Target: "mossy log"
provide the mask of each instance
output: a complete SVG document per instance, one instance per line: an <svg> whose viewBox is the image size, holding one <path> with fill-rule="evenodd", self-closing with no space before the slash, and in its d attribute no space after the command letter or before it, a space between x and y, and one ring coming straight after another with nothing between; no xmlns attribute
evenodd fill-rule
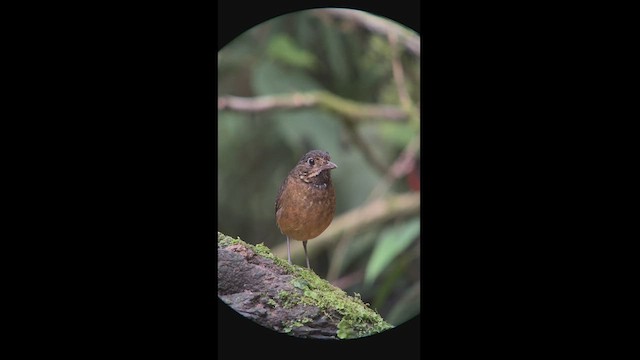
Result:
<svg viewBox="0 0 640 360"><path fill-rule="evenodd" d="M218 296L235 311L263 326L280 332L303 338L336 339L366 337L393 327L360 299L358 294L351 296L317 276L314 272L306 268L289 264L286 260L275 257L267 247L261 244L251 245L239 239L234 239L218 232Z"/></svg>

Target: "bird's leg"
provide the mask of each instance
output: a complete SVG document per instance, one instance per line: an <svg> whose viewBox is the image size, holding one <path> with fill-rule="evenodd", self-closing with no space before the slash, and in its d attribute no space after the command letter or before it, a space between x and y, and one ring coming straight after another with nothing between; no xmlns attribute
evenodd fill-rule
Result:
<svg viewBox="0 0 640 360"><path fill-rule="evenodd" d="M307 264L307 266L310 270L309 258L308 260L307 249L307 241L305 241L307 240L303 241L303 246L305 251L305 255Z"/></svg>
<svg viewBox="0 0 640 360"><path fill-rule="evenodd" d="M290 264L292 264L291 260L290 249L290 241L288 235L287 237L287 244L288 256L288 260Z"/></svg>

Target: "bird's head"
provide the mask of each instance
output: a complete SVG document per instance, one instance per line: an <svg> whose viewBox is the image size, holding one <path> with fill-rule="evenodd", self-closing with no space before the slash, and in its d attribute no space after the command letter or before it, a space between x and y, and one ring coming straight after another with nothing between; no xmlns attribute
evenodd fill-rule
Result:
<svg viewBox="0 0 640 360"><path fill-rule="evenodd" d="M331 179L330 174L330 170L337 168L336 164L330 161L331 158L327 152L319 150L312 150L305 154L299 161L294 170L294 175L306 183L310 183L319 186L325 186L330 183Z"/></svg>

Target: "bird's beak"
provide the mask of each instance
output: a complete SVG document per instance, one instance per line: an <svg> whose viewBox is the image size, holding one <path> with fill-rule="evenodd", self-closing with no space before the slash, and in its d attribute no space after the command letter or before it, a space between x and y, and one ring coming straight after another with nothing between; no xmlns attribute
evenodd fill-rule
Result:
<svg viewBox="0 0 640 360"><path fill-rule="evenodd" d="M337 165L334 163L330 161L329 161L323 166L323 170L329 170L337 168Z"/></svg>

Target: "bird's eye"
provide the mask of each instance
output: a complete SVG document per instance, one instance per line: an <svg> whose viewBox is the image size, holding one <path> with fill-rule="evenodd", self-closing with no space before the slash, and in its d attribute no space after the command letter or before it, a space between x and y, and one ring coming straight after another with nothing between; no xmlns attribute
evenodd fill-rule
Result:
<svg viewBox="0 0 640 360"><path fill-rule="evenodd" d="M314 160L313 158L309 158L307 161L308 164L312 166L314 165Z"/></svg>

